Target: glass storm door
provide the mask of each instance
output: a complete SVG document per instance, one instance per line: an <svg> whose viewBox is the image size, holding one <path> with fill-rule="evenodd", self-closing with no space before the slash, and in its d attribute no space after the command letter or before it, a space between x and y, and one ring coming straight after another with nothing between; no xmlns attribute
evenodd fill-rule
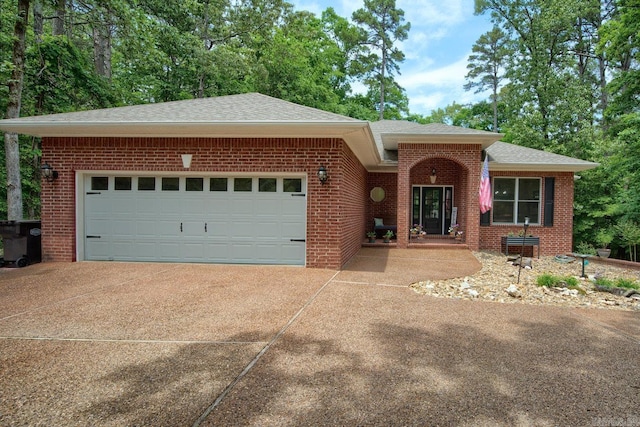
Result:
<svg viewBox="0 0 640 427"><path fill-rule="evenodd" d="M413 224L420 225L427 234L432 234L441 235L446 233L451 222L452 195L453 187L413 186L412 203L412 216Z"/></svg>

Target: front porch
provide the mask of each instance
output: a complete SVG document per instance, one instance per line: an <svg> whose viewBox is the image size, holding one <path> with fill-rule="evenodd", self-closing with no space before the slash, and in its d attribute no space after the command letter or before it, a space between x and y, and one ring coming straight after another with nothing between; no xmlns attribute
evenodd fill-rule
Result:
<svg viewBox="0 0 640 427"><path fill-rule="evenodd" d="M409 240L407 248L426 249L469 249L469 247L464 240L457 240L452 238L448 235L428 235L425 237L416 237L412 236ZM369 239L365 239L361 245L362 247L385 248L394 248L398 247L397 240L392 240L388 243L385 243L383 239L378 239L374 242L370 242Z"/></svg>

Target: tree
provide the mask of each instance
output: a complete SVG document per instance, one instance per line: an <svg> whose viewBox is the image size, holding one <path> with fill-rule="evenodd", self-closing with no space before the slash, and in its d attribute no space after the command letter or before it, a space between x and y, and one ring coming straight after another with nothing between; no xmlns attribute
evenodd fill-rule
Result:
<svg viewBox="0 0 640 427"><path fill-rule="evenodd" d="M493 110L493 124L492 131L498 132L498 93L501 81L503 80L506 67L506 60L509 50L507 47L508 39L505 33L499 27L495 27L479 38L472 48L472 54L469 58L469 64L466 66L469 71L466 77L468 81L464 86L465 91L475 88L475 93L479 93L489 89L491 92L491 102Z"/></svg>
<svg viewBox="0 0 640 427"><path fill-rule="evenodd" d="M8 100L6 114L6 118L18 118L20 114L24 76L24 72L26 37L30 4L30 0L18 0L18 6L14 29L14 36L12 60L13 69L8 84ZM5 133L4 137L5 147L5 159L7 178L7 214L9 220L23 220L22 187L20 168L20 148L18 135L14 133Z"/></svg>
<svg viewBox="0 0 640 427"><path fill-rule="evenodd" d="M364 7L355 11L352 16L353 21L363 27L366 31L368 36L365 44L371 48L370 52L361 57L362 63L368 66L366 82L370 88L370 92L378 92L379 97L378 108L380 121L385 117L384 112L386 104L385 96L391 91L398 93L403 91L393 80L394 73L399 73L399 63L403 62L405 58L404 53L394 46L396 42L406 40L410 29L410 23L402 24L404 20L404 10L396 8L396 0L364 0ZM374 85L378 90L373 90Z"/></svg>

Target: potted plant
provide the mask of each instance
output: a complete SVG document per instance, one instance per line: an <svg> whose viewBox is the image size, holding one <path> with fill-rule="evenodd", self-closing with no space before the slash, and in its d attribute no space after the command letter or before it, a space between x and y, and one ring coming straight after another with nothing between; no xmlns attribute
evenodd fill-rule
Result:
<svg viewBox="0 0 640 427"><path fill-rule="evenodd" d="M607 258L610 256L611 250L608 246L613 240L614 236L613 230L609 228L605 229L601 229L597 232L596 237L596 241L600 247L597 250L598 257Z"/></svg>
<svg viewBox="0 0 640 427"><path fill-rule="evenodd" d="M389 230L387 230L383 237L384 237L384 241L385 243L389 243L391 239L394 235L393 231Z"/></svg>
<svg viewBox="0 0 640 427"><path fill-rule="evenodd" d="M374 231L370 231L366 233L366 235L368 239L369 243L375 243L376 241L376 234Z"/></svg>
<svg viewBox="0 0 640 427"><path fill-rule="evenodd" d="M451 237L451 238L455 238L457 235L459 228L459 224L451 224L451 225L448 230L448 232Z"/></svg>

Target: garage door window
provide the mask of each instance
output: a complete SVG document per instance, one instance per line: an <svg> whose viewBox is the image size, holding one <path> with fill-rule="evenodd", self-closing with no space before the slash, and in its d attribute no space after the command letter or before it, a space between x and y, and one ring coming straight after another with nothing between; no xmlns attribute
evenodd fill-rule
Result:
<svg viewBox="0 0 640 427"><path fill-rule="evenodd" d="M98 190L108 190L108 177L92 177L91 180L91 189L95 191Z"/></svg>
<svg viewBox="0 0 640 427"><path fill-rule="evenodd" d="M283 181L283 191L289 193L300 193L302 190L302 179L294 179L284 178Z"/></svg>
<svg viewBox="0 0 640 427"><path fill-rule="evenodd" d="M252 178L235 178L234 181L234 191L239 192L251 192L252 190Z"/></svg>
<svg viewBox="0 0 640 427"><path fill-rule="evenodd" d="M277 190L277 182L276 178L259 178L259 192L276 192Z"/></svg>
<svg viewBox="0 0 640 427"><path fill-rule="evenodd" d="M175 177L163 177L162 180L162 191L178 191L179 189L179 178Z"/></svg>
<svg viewBox="0 0 640 427"><path fill-rule="evenodd" d="M210 191L222 192L226 192L227 190L227 182L228 182L227 178L210 178Z"/></svg>
<svg viewBox="0 0 640 427"><path fill-rule="evenodd" d="M130 177L115 177L115 187L114 185L115 190L124 191L130 191L132 188L132 178Z"/></svg>
<svg viewBox="0 0 640 427"><path fill-rule="evenodd" d="M203 191L203 178L186 178L186 191L197 191L195 192Z"/></svg>
<svg viewBox="0 0 640 427"><path fill-rule="evenodd" d="M138 187L137 187L139 191L154 191L155 189L155 181L156 181L155 177L139 177L138 180Z"/></svg>

